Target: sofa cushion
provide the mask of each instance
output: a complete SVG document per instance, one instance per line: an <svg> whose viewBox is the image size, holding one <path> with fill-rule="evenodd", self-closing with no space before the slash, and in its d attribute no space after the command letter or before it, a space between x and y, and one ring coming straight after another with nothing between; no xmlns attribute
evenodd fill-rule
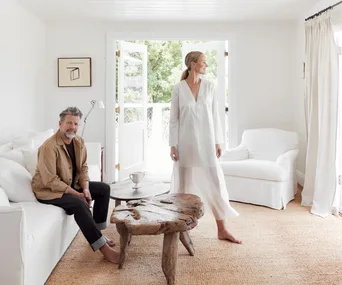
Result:
<svg viewBox="0 0 342 285"><path fill-rule="evenodd" d="M12 150L13 146L12 143L8 142L10 143L7 143L0 145L0 153L7 152L11 150Z"/></svg>
<svg viewBox="0 0 342 285"><path fill-rule="evenodd" d="M0 185L5 191L10 201L16 202L33 201L37 201L31 187L31 183L32 177L28 171L21 165L11 160L4 158L0 157Z"/></svg>
<svg viewBox="0 0 342 285"><path fill-rule="evenodd" d="M26 222L26 228L27 232L26 241L28 248L32 248L35 242L39 247L39 242L45 240L46 238L50 239L51 233L54 232L53 228L55 224L60 224L67 216L62 208L55 206L51 205L47 205L37 201L35 202L29 202L11 203L11 205L16 206L22 206L25 212Z"/></svg>
<svg viewBox="0 0 342 285"><path fill-rule="evenodd" d="M1 153L0 152L0 157L1 157L14 161L19 164L23 166L24 166L24 158L22 153L20 149L16 148L18 149L13 149L9 151Z"/></svg>
<svg viewBox="0 0 342 285"><path fill-rule="evenodd" d="M34 176L36 169L37 165L37 161L38 149L22 149L21 151L23 155L24 166L29 172L32 176Z"/></svg>
<svg viewBox="0 0 342 285"><path fill-rule="evenodd" d="M287 179L288 175L285 170L272 161L261 160L251 159L247 159L245 160L235 161L221 162L221 165L224 175L229 176L241 177L255 179L259 179L273 181L283 181Z"/></svg>
<svg viewBox="0 0 342 285"><path fill-rule="evenodd" d="M49 129L42 132L32 132L34 131L29 132L29 137L33 139L33 148L39 148L47 139L51 137L54 133L53 129Z"/></svg>
<svg viewBox="0 0 342 285"><path fill-rule="evenodd" d="M0 207L6 206L10 206L8 198L6 193L4 189L0 187Z"/></svg>
<svg viewBox="0 0 342 285"><path fill-rule="evenodd" d="M33 148L34 146L34 142L32 138L25 136L23 137L17 138L12 141L13 145L13 149L28 148Z"/></svg>

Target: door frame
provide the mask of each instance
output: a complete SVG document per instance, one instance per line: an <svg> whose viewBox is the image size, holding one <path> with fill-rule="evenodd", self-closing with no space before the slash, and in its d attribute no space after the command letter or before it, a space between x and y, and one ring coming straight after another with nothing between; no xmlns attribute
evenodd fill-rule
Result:
<svg viewBox="0 0 342 285"><path fill-rule="evenodd" d="M115 96L116 84L116 57L115 52L116 46L116 42L122 40L162 40L166 41L179 40L224 41L228 41L228 49L230 54L235 54L235 36L227 37L227 33L217 34L214 37L209 35L197 36L195 37L189 33L188 35L177 36L172 36L172 32L168 37L168 33L163 33L163 36L151 37L153 36L142 36L139 31L135 32L131 31L127 33L121 32L106 31L105 46L106 47L105 54L105 65L106 69L105 84L105 101L106 105L105 112L105 140L104 171L104 181L108 183L114 183L115 182L115 144L116 140L115 127L115 122L113 119L115 115L115 108L116 100ZM229 106L234 106L234 108L230 108L228 115L229 117L228 123L229 133L229 147L233 147L238 145L237 127L238 101L235 95L235 83L234 73L231 71L238 65L234 57L229 57L228 74L228 81L229 91L228 102Z"/></svg>

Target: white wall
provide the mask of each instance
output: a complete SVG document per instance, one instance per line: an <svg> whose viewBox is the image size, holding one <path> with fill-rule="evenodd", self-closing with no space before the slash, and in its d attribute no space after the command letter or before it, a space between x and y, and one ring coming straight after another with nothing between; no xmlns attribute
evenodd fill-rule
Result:
<svg viewBox="0 0 342 285"><path fill-rule="evenodd" d="M305 61L305 39L304 18L298 21L297 26L297 31L295 45L297 50L296 55L296 63L297 67L296 71L296 89L294 101L294 126L295 130L299 135L299 146L300 150L297 161L297 169L300 173L300 176L302 180L300 183L303 184L303 175L305 174L306 152L307 140L306 135L305 114L304 101L305 81L302 70L303 68L303 64Z"/></svg>
<svg viewBox="0 0 342 285"><path fill-rule="evenodd" d="M127 24L109 23L95 25L57 22L48 24L47 50L48 72L47 98L52 109L46 123L48 128L56 121L55 114L68 105L76 105L86 112L86 103L92 99L104 100L105 94L105 38L107 30L113 39L212 39L229 41L229 54L231 78L229 85L232 102L230 110L236 124L234 130L234 146L238 143L244 129L259 127L277 127L289 130L293 130L293 105L295 86L294 81L296 68L294 58L296 52L293 43L296 36L296 28L294 24L288 22L272 23L248 23L235 25L199 23L177 24L165 23L156 25L152 23ZM69 88L63 89L57 87L56 62L57 58L64 56L91 56L93 60L93 88ZM104 132L105 116L99 109L97 114L92 114L89 120L85 136L87 140L105 141Z"/></svg>
<svg viewBox="0 0 342 285"><path fill-rule="evenodd" d="M44 108L44 98L45 64L46 32L44 23L25 10L14 0L2 0L0 4L0 38L1 38L0 51L0 142L5 139L6 134L29 129L35 129L39 130L43 127L42 123L45 112Z"/></svg>
<svg viewBox="0 0 342 285"><path fill-rule="evenodd" d="M105 30L87 25L83 26L58 24L53 25L49 24L47 30L47 68L46 95L45 97L50 108L45 121L45 127L48 128L57 124L59 120L59 115L61 111L70 106L76 106L82 111L85 117L91 106L89 102L94 99L105 101ZM92 87L80 87L64 88L58 87L57 76L57 57L92 57ZM84 134L85 140L89 141L102 142L104 145L105 129L105 109L94 109L87 119L87 125ZM84 125L82 120L82 124L79 129L79 134L81 134Z"/></svg>
<svg viewBox="0 0 342 285"><path fill-rule="evenodd" d="M236 31L236 36L232 42L232 53L230 58L233 65L231 69L233 77L230 83L232 90L232 95L237 108L236 113L236 132L237 142L239 142L243 131L248 128L273 127L288 130L294 130L293 119L293 104L295 96L294 92L295 90L294 81L297 67L294 60L295 51L295 47L293 43L295 39L295 26L289 22L285 24L270 24L258 26L252 25L241 25Z"/></svg>

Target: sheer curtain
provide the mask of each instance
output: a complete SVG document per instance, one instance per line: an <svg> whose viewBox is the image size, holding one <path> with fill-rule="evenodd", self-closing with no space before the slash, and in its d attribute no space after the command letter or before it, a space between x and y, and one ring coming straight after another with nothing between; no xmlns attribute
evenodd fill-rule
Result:
<svg viewBox="0 0 342 285"><path fill-rule="evenodd" d="M338 215L342 212L342 198L341 191L342 177L340 179L337 177L342 176L342 100L341 101L342 90L341 86L342 80L342 57L341 53L342 41L342 34L341 27L338 28L339 31L335 33L335 37L339 48L339 84L338 99L339 97L338 104L338 116L337 133L337 137L336 144L337 142L336 153L336 171L337 175L336 176L339 182L340 183L336 183L336 193L333 205L333 214Z"/></svg>
<svg viewBox="0 0 342 285"><path fill-rule="evenodd" d="M336 150L338 107L338 49L335 42L334 33L331 22L330 11L329 11L311 20L306 22L305 30L306 40L306 75L305 98L305 109L307 133L307 143L306 168L304 188L302 194L302 205L307 206L311 206L311 213L324 217L332 214L333 210L333 206L336 196Z"/></svg>

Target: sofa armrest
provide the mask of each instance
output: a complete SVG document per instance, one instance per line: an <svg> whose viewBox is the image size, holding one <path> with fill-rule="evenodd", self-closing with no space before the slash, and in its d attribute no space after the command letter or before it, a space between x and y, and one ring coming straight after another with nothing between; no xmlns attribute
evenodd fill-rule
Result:
<svg viewBox="0 0 342 285"><path fill-rule="evenodd" d="M89 180L92 181L101 181L101 171L98 165L88 165L88 172Z"/></svg>
<svg viewBox="0 0 342 285"><path fill-rule="evenodd" d="M297 149L293 149L284 153L277 158L276 163L278 165L287 169L289 169L293 167L297 157L299 150Z"/></svg>
<svg viewBox="0 0 342 285"><path fill-rule="evenodd" d="M0 207L0 228L2 229L2 233L0 237L0 268L1 284L16 284L20 285L24 284L24 255L27 235L25 229L25 214L24 209L20 206L6 206L4 207Z"/></svg>
<svg viewBox="0 0 342 285"><path fill-rule="evenodd" d="M97 165L100 169L101 167L101 143L93 142L95 143L85 143L85 144L87 151L87 164L90 165Z"/></svg>
<svg viewBox="0 0 342 285"><path fill-rule="evenodd" d="M226 150L223 154L223 155L220 160L221 162L230 161L234 161L248 159L249 153L248 154L248 150L244 145L240 145L235 148L230 148L232 149Z"/></svg>

